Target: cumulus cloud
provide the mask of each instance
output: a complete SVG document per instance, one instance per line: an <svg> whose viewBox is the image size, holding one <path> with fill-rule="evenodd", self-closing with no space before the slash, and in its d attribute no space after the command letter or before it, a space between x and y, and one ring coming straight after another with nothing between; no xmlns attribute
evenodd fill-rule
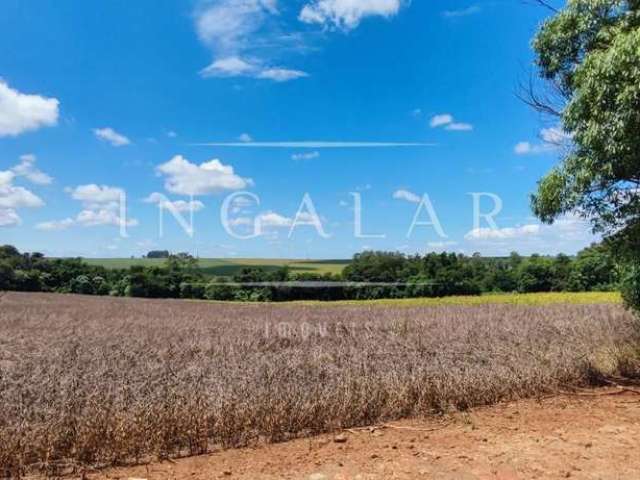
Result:
<svg viewBox="0 0 640 480"><path fill-rule="evenodd" d="M167 162L157 167L157 173L165 177L165 188L168 192L181 195L199 195L214 194L234 190L241 190L254 183L250 179L241 177L236 174L232 166L222 164L217 158L198 165L190 162L181 155L177 155Z"/></svg>
<svg viewBox="0 0 640 480"><path fill-rule="evenodd" d="M430 123L431 128L438 128L442 127L447 130L452 131L472 131L474 127L469 123L460 122L456 122L452 114L446 113L436 115L431 118Z"/></svg>
<svg viewBox="0 0 640 480"><path fill-rule="evenodd" d="M76 217L74 223L78 225L87 227L100 226L134 226L138 225L138 221L135 219L125 219L121 217L119 213L109 205L105 205L104 208L97 208L82 210Z"/></svg>
<svg viewBox="0 0 640 480"><path fill-rule="evenodd" d="M179 212L189 212L191 211L196 212L205 208L205 206L201 201L195 200L188 201L180 200L172 201L162 194L157 192L154 192L147 197L144 201L146 203L150 203L160 205L165 208Z"/></svg>
<svg viewBox="0 0 640 480"><path fill-rule="evenodd" d="M110 204L116 203L120 201L124 194L124 192L121 188L94 184L88 184L86 185L81 185L67 190L73 199L83 202L85 205Z"/></svg>
<svg viewBox="0 0 640 480"><path fill-rule="evenodd" d="M534 223L526 223L520 226L498 229L479 229L470 231L464 238L474 250L481 249L484 254L491 255L506 255L515 250L526 255L537 253L549 255L564 253L572 254L599 240L599 237L593 234L590 223L576 214L569 214L559 219L552 225L545 225Z"/></svg>
<svg viewBox="0 0 640 480"><path fill-rule="evenodd" d="M509 228L494 229L490 228L483 228L473 229L465 235L465 239L470 240L492 240L499 239L499 240L520 238L525 236L538 235L541 230L540 224L529 224L524 226Z"/></svg>
<svg viewBox="0 0 640 480"><path fill-rule="evenodd" d="M401 189L394 192L393 198L398 200L402 200L413 203L420 203L421 197L414 193L403 189Z"/></svg>
<svg viewBox="0 0 640 480"><path fill-rule="evenodd" d="M238 138L238 140L244 143L248 143L253 142L253 139L250 134L246 133L242 133Z"/></svg>
<svg viewBox="0 0 640 480"><path fill-rule="evenodd" d="M377 16L388 18L396 15L399 11L404 2L400 0L314 0L305 5L302 9L299 15L299 19L303 22L311 24L319 24L326 28L336 28L347 31L356 28L364 18L368 17Z"/></svg>
<svg viewBox="0 0 640 480"><path fill-rule="evenodd" d="M113 129L109 127L104 128L99 128L92 130L97 138L103 141L105 141L116 147L125 146L131 144L130 139L123 135L117 132Z"/></svg>
<svg viewBox="0 0 640 480"><path fill-rule="evenodd" d="M104 185L88 184L78 186L74 188L67 188L66 192L75 200L81 202L83 208L75 217L43 222L36 225L36 229L47 231L62 230L75 226L89 227L102 226L108 226L129 227L138 225L138 220L122 217L121 207L127 205L122 203L126 198L124 190L120 188Z"/></svg>
<svg viewBox="0 0 640 480"><path fill-rule="evenodd" d="M21 224L21 220L17 212L13 209L4 209L0 208L0 227L12 227L17 226Z"/></svg>
<svg viewBox="0 0 640 480"><path fill-rule="evenodd" d="M290 227L293 223L292 219L279 214L275 212L270 211L261 214L258 216L258 220L261 226L265 228L286 228Z"/></svg>
<svg viewBox="0 0 640 480"><path fill-rule="evenodd" d="M0 226L15 226L21 223L17 210L21 208L38 208L45 205L42 199L25 187L14 185L14 181L20 178L24 178L32 183L40 185L51 183L52 179L47 175L36 168L35 165L36 158L32 155L23 155L20 159L20 163L9 170L4 171L0 171Z"/></svg>
<svg viewBox="0 0 640 480"><path fill-rule="evenodd" d="M210 65L200 71L202 77L237 77L242 76L283 82L307 76L305 72L273 64L273 57L277 56L281 50L295 48L295 43L301 41L294 35L282 34L278 23L279 15L277 0L200 0L194 16L197 34L202 42L211 49L214 58Z"/></svg>
<svg viewBox="0 0 640 480"><path fill-rule="evenodd" d="M36 160L36 156L32 154L28 154L20 156L20 163L11 169L15 176L24 177L31 182L38 185L46 185L51 184L53 180L50 176L36 168L35 164Z"/></svg>
<svg viewBox="0 0 640 480"><path fill-rule="evenodd" d="M70 218L68 218L58 221L50 221L38 223L35 227L36 229L44 231L56 231L65 230L69 228L75 224L74 219Z"/></svg>
<svg viewBox="0 0 640 480"><path fill-rule="evenodd" d="M291 228L296 220L295 218L288 217L279 213L272 211L267 211L259 214L254 218L243 216L236 217L228 221L231 226L250 227L252 228L256 226L264 231L274 231L280 229ZM300 225L323 225L321 219L308 212L301 212L297 219L297 224Z"/></svg>
<svg viewBox="0 0 640 480"><path fill-rule="evenodd" d="M440 114L433 116L430 121L430 127L435 128L449 124L453 122L453 116L450 114Z"/></svg>
<svg viewBox="0 0 640 480"><path fill-rule="evenodd" d="M534 143L527 141L523 141L516 144L513 151L518 155L536 155L554 152L559 150L563 146L571 142L571 136L558 127L554 127L550 128L545 128L540 131L539 136L542 142Z"/></svg>
<svg viewBox="0 0 640 480"><path fill-rule="evenodd" d="M0 186L0 208L10 209L27 208L36 208L44 206L44 202L36 195L27 189L23 187L8 184L6 185Z"/></svg>
<svg viewBox="0 0 640 480"><path fill-rule="evenodd" d="M33 131L43 127L54 126L57 124L59 115L59 101L54 98L49 98L33 94L25 94L11 88L7 83L0 79L0 137L7 136L16 136L29 131Z"/></svg>

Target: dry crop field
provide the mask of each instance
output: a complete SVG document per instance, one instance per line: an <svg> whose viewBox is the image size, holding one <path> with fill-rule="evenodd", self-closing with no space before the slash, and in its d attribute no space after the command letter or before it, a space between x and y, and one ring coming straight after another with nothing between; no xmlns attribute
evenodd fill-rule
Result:
<svg viewBox="0 0 640 480"><path fill-rule="evenodd" d="M282 305L248 305L7 293L0 300L0 475L14 476L37 471L55 476L85 466L97 467L203 453L215 448L237 447L265 441L274 441L396 419L426 415L548 393L597 382L604 374L638 374L640 331L635 319L618 304L526 306L500 305L423 307Z"/></svg>

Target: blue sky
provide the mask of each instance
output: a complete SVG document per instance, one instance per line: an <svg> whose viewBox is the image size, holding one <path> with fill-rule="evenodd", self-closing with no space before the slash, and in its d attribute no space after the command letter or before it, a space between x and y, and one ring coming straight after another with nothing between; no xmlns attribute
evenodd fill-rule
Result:
<svg viewBox="0 0 640 480"><path fill-rule="evenodd" d="M136 256L156 247L206 256L344 258L367 248L399 250L409 253L444 250L486 254L575 252L593 241L587 226L572 216L549 228L531 217L528 199L538 179L559 160L564 135L516 98L517 85L532 72L531 38L547 12L523 2L435 0L255 0L78 2L71 0L4 0L0 30L0 242L53 255ZM492 224L475 225L472 192L490 192L502 198L503 207ZM260 206L245 196L230 205L228 227L240 236L251 233L256 218L260 218L262 235L244 241L228 234L219 213L227 195L245 191L258 195ZM159 234L159 207L169 203L189 220L188 206L195 207L193 236L189 236L167 211L162 238ZM361 195L362 233L381 235L385 238L360 238L354 234L354 196ZM432 220L422 195L426 194L441 227L418 225L406 236L418 209L420 221ZM306 193L313 204L319 222L310 222L307 202L292 233L291 228ZM481 198L482 213L494 209L493 198ZM121 192L126 192L126 220L120 209ZM128 237L119 235L125 225Z"/></svg>

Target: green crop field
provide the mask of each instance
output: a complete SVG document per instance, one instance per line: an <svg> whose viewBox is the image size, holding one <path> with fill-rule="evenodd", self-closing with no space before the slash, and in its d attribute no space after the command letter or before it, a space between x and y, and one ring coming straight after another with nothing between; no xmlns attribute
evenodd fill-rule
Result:
<svg viewBox="0 0 640 480"><path fill-rule="evenodd" d="M285 265L289 267L292 272L305 273L328 273L337 274L341 272L345 266L349 264L350 260L297 260L275 259L208 259L202 258L198 260L201 269L206 276L230 276L235 274L245 267L253 267L265 270L275 270ZM83 259L87 264L103 266L110 269L125 269L135 265L150 266L163 266L166 259L126 258L108 258L98 259Z"/></svg>

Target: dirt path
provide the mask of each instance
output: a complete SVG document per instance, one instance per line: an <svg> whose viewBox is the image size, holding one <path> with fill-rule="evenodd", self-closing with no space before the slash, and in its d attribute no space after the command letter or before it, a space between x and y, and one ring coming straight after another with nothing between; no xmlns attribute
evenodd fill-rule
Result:
<svg viewBox="0 0 640 480"><path fill-rule="evenodd" d="M397 427L371 431L344 432L343 442L336 442L336 436L327 436L256 448L222 452L205 456L124 469L115 469L87 476L92 479L146 479L207 480L221 478L249 480L379 480L406 479L470 480L485 479L631 479L640 478L640 395L626 393L600 396L563 396L539 401L526 401L475 410L466 414L458 414L441 420L394 422Z"/></svg>

